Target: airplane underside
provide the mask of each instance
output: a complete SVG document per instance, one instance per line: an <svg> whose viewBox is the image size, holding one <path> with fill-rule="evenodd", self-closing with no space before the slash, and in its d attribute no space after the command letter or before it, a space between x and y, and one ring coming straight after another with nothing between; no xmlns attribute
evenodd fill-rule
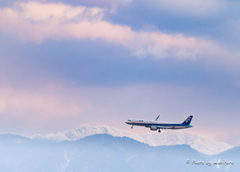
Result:
<svg viewBox="0 0 240 172"><path fill-rule="evenodd" d="M139 126L144 126L148 128L153 131L157 131L160 133L162 129L180 129L191 128L192 126L190 124L191 120L193 116L189 116L183 123L171 123L163 122L165 123L159 122L157 122L159 116L153 121L137 119L129 119L124 123L126 123L133 126L131 127L132 129L134 125Z"/></svg>
<svg viewBox="0 0 240 172"><path fill-rule="evenodd" d="M139 126L144 126L148 128L150 128L150 130L155 131L159 130L157 131L160 133L163 128L164 130L167 129L176 129L174 130L179 129L183 129L188 127L176 126L167 126L169 127L163 126L157 126L151 125L153 126L146 125L148 126L142 125L136 125ZM133 129L133 124L131 128Z"/></svg>

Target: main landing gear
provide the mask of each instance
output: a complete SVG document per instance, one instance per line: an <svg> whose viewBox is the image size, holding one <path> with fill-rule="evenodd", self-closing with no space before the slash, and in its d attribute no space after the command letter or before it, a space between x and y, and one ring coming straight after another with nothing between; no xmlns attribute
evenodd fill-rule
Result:
<svg viewBox="0 0 240 172"><path fill-rule="evenodd" d="M160 133L161 132L159 128L158 132Z"/></svg>
<svg viewBox="0 0 240 172"><path fill-rule="evenodd" d="M131 128L132 130L133 128L133 124Z"/></svg>

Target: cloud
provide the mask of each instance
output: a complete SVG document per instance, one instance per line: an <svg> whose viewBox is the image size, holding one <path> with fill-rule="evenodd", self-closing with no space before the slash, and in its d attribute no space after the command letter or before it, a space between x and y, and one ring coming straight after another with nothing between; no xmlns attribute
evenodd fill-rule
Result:
<svg viewBox="0 0 240 172"><path fill-rule="evenodd" d="M34 22L47 20L48 19L60 19L63 21L61 22L72 20L70 19L75 19L77 16L79 21L81 19L78 17L82 17L84 19L89 19L89 17L93 18L96 16L100 16L101 18L100 12L102 15L103 9L99 8L88 8L81 6L75 7L68 5L67 5L60 3L54 4L56 3L48 3L48 4L36 2L31 2L31 1L27 3L18 3L15 5L21 9L20 15L22 19L26 19Z"/></svg>
<svg viewBox="0 0 240 172"><path fill-rule="evenodd" d="M129 126L125 125L124 121L131 117L140 118L153 119L160 114L162 121L169 121L182 122L190 114L194 115L193 125L196 126L190 131L210 137L215 136L218 140L223 140L225 136L222 132L230 133L228 136L232 143L237 142L236 138L230 130L238 131L239 126L227 127L235 123L239 120L238 109L237 93L234 98L218 94L222 92L217 86L210 90L205 90L205 88L200 86L193 86L161 84L138 84L130 86L110 88L91 86L81 86L68 83L65 85L61 83L48 82L38 87L27 85L24 89L12 86L0 87L0 128L1 132L9 132L29 134L54 132L76 127L83 124L87 123L91 125L108 125L131 130ZM136 127L133 132L151 132L145 128ZM223 123L228 120L228 124ZM221 127L226 124L225 128Z"/></svg>
<svg viewBox="0 0 240 172"><path fill-rule="evenodd" d="M151 56L158 58L163 58L170 57L182 59L187 58L194 58L202 56L206 53L211 55L211 49L220 49L210 41L205 39L191 37L187 37L181 34L172 35L163 33L159 31L150 32L142 31L133 31L130 26L114 24L104 20L104 13L107 9L97 8L92 8L81 6L75 7L59 3L50 3L30 2L32 1L25 3L16 3L14 7L0 9L0 21L1 19L0 27L4 32L17 37L24 41L31 41L40 43L49 39L53 39L58 40L70 38L75 39L88 39L95 40L99 39L109 43L124 46L130 49L133 55L140 57Z"/></svg>
<svg viewBox="0 0 240 172"><path fill-rule="evenodd" d="M227 4L225 1L221 0L208 0L210 1L202 0L197 0L193 1L189 0L171 0L167 1L161 0L156 0L152 2L152 6L153 5L159 9L173 13L181 15L188 17L188 16L191 17L193 16L198 17L203 17L215 15L221 12L226 9Z"/></svg>
<svg viewBox="0 0 240 172"><path fill-rule="evenodd" d="M54 85L49 85L49 86L39 90L34 91L28 90L29 91L13 88L1 88L0 91L1 96L0 99L0 115L2 119L1 124L4 120L7 123L11 123L15 121L18 123L16 124L21 126L26 124L31 126L34 125L43 125L49 123L53 125L58 125L57 123L70 120L72 121L78 117L83 115L87 110L91 109L91 105L87 102L73 96L68 96L63 94L59 94L59 90L58 86Z"/></svg>
<svg viewBox="0 0 240 172"><path fill-rule="evenodd" d="M104 6L114 4L126 4L132 2L132 0L80 0L82 1L76 0L59 0L61 1L57 0L38 0L36 1L45 2L60 2L64 3L68 2L67 3L75 4L79 3L77 4L86 4L90 5L99 6L103 5Z"/></svg>

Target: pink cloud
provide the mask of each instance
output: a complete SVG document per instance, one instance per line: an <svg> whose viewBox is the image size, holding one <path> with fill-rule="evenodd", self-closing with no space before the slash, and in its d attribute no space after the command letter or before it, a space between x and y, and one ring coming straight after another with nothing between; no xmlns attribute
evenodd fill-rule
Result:
<svg viewBox="0 0 240 172"><path fill-rule="evenodd" d="M185 36L180 34L170 35L172 34L165 34L159 31L152 32L140 31L133 31L130 26L114 24L103 20L104 12L107 9L95 8L89 8L81 6L74 7L60 3L48 3L30 2L25 3L17 3L14 7L8 8L0 9L0 29L3 31L24 41L31 41L40 43L48 39L63 39L67 38L78 39L90 39L92 40L101 39L110 43L124 46L130 49L133 55L140 57L144 57L149 55L158 58L164 58L169 57L181 59L188 58L195 58L199 56L203 56L205 54L211 55L215 53L215 50L221 52L221 48L214 44L209 40Z"/></svg>
<svg viewBox="0 0 240 172"><path fill-rule="evenodd" d="M56 122L64 120L68 120L69 118L73 120L78 117L82 115L87 111L91 109L91 105L86 101L81 100L81 98L76 99L76 98L57 93L56 92L57 89L46 89L35 91L26 91L17 89L9 88L1 88L0 91L1 96L0 99L0 115L3 118L9 118L13 121L16 120L20 120L19 123L26 123L30 124L35 123L43 124L48 122L45 121L51 122L57 126Z"/></svg>

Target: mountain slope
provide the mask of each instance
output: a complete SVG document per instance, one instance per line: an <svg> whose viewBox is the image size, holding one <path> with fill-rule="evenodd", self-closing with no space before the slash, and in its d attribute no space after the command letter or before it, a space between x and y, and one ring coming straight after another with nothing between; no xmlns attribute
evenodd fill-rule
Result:
<svg viewBox="0 0 240 172"><path fill-rule="evenodd" d="M0 135L0 171L9 172L75 172L84 171L93 172L97 171L112 172L112 171L119 172L125 171L130 172L134 171L145 172L151 171L155 172L159 171L170 172L174 171L185 172L215 172L221 172L226 171L235 172L239 172L239 147L234 148L217 155L205 155L193 149L188 145L156 146L150 146L127 137L116 137L106 134L97 134L85 137L76 141L64 141L60 142L52 141L47 141L35 139L30 139L13 135ZM234 165L213 165L209 166L205 164L203 165L192 165L192 160L199 160L212 162L221 160L224 159L234 161ZM186 160L190 160L190 164L186 164ZM17 142L22 139L25 142Z"/></svg>
<svg viewBox="0 0 240 172"><path fill-rule="evenodd" d="M44 139L58 141L75 141L85 137L97 134L106 134L111 135L115 137L126 137L131 138L140 142L145 143L151 146L175 145L181 145L186 144L190 146L194 149L202 153L209 155L217 154L227 150L234 146L228 145L230 144L214 141L209 139L195 134L184 131L171 131L169 130L160 134L157 132L138 134L132 133L128 131L117 129L113 127L105 126L99 126L95 127L87 125L84 125L77 128L61 132L53 133L46 135L34 135L30 138L35 139Z"/></svg>
<svg viewBox="0 0 240 172"><path fill-rule="evenodd" d="M131 172L134 171L158 171L161 169L167 172L179 170L179 172L188 171L201 171L201 169L210 169L205 167L198 168L198 167L186 164L186 159L193 158L205 159L208 156L198 152L187 145L165 146L153 147L126 137L115 137L105 134L98 134L96 135L88 136L76 141L52 142L45 142L37 141L20 144L14 142L10 144L2 142L0 149L0 170L15 172L61 172L74 172L85 171L92 172L99 171L110 172L114 171L118 172L127 171Z"/></svg>

